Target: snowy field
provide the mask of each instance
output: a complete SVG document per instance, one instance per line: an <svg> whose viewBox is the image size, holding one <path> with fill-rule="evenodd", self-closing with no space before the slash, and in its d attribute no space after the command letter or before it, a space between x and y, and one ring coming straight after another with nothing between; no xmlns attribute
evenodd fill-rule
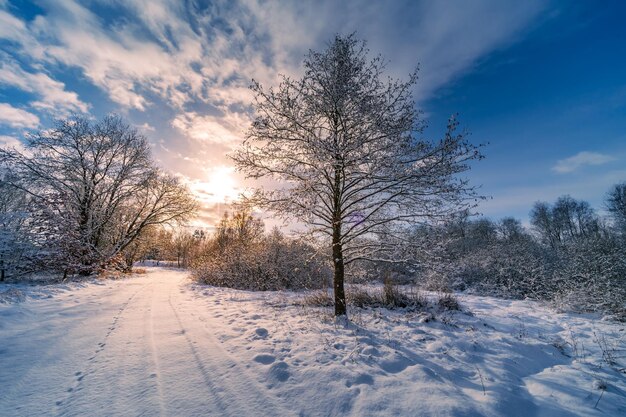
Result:
<svg viewBox="0 0 626 417"><path fill-rule="evenodd" d="M626 416L625 326L588 316L559 314L540 304L461 295L462 305L473 314L436 312L432 314L353 309L350 323L335 323L326 309L298 306L301 295L289 293L255 293L200 286L190 282L186 272L163 268L148 268L148 273L133 278L47 286L0 285L0 416L487 416Z"/></svg>

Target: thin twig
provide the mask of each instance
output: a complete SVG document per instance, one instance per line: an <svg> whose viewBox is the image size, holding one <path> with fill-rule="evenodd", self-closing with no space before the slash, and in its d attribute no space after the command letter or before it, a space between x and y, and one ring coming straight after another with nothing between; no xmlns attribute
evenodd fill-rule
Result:
<svg viewBox="0 0 626 417"><path fill-rule="evenodd" d="M594 408L597 408L597 404L598 405L600 401L603 396L603 395L606 390L606 388L603 388L601 393L595 405L594 404Z"/></svg>
<svg viewBox="0 0 626 417"><path fill-rule="evenodd" d="M477 371L480 378L483 391L483 394L486 395L486 391L485 386L483 380L482 374L480 370L476 364L475 367Z"/></svg>

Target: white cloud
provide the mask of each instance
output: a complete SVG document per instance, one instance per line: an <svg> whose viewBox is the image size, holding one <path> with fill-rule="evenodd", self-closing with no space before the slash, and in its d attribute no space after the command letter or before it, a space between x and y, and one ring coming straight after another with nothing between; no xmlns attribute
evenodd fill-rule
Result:
<svg viewBox="0 0 626 417"><path fill-rule="evenodd" d="M126 10L125 19L107 24L98 16L75 0L60 0L42 3L47 12L28 25L3 11L8 30L0 31L0 36L23 44L23 52L40 60L43 49L44 60L80 68L88 79L107 93L111 99L123 107L145 110L150 103L148 93L159 95L178 109L195 100L218 104L249 103L249 93L245 88L252 77L264 83L272 83L278 72L297 76L303 55L309 48L319 49L335 33L358 31L358 35L370 40L373 51L381 51L391 62L391 73L404 76L414 68L418 61L422 62L421 80L417 92L419 98L425 98L451 79L462 73L484 55L512 40L544 7L541 2L508 2L479 0L469 3L457 1L376 3L351 0L340 4L332 0L311 3L294 1L268 2L257 0L242 0L238 2L216 1L204 8L171 0L100 0L105 6L113 4Z"/></svg>
<svg viewBox="0 0 626 417"><path fill-rule="evenodd" d="M250 125L250 119L244 114L233 112L222 116L206 115L203 116L194 112L180 113L172 122L172 126L176 127L190 138L205 144L218 144L232 147L240 143L243 138L245 129Z"/></svg>
<svg viewBox="0 0 626 417"><path fill-rule="evenodd" d="M153 132L156 130L155 127L146 122L140 125L136 125L140 132L149 132L147 131Z"/></svg>
<svg viewBox="0 0 626 417"><path fill-rule="evenodd" d="M490 52L514 42L545 7L544 1L524 2L493 0L405 1L386 2L321 0L316 2L248 0L217 0L209 2L183 2L176 0L41 0L42 13L28 23L0 9L0 39L6 39L31 68L41 68L41 83L55 93L32 104L36 110L45 109L45 103L54 102L78 106L62 83L56 84L48 75L68 67L79 72L84 79L100 89L122 110L133 109L149 112L168 107L177 113L170 122L185 137L169 136L166 143L155 149L155 155L169 167L203 183L202 170L209 160L215 165L228 164L224 154L239 143L249 125L252 96L248 86L252 77L266 86L276 85L279 73L295 77L302 75L302 58L309 49L321 50L335 33L346 34L356 31L358 37L367 39L373 52L380 53L391 62L387 67L391 75L405 77L420 61L421 70L415 98L425 101L443 86L462 75ZM28 91L30 83L20 81L33 74L27 73L17 80L5 75L5 82ZM114 7L115 13L95 13L93 5L103 9ZM151 136L159 136L158 128ZM151 121L164 117L158 114Z"/></svg>
<svg viewBox="0 0 626 417"><path fill-rule="evenodd" d="M39 118L35 115L26 111L14 107L7 103L0 103L0 125L4 124L14 128L36 128L39 124Z"/></svg>
<svg viewBox="0 0 626 417"><path fill-rule="evenodd" d="M396 76L404 77L420 63L420 78L416 93L418 100L426 99L442 86L465 72L481 58L495 49L505 46L516 39L524 28L545 9L547 2L516 2L485 0L477 0L470 2L460 0L426 1L367 2L355 0L340 2L330 0L311 2L270 2L251 0L246 2L270 34L273 53L283 67L296 68L308 48L319 49L335 33L347 34L356 31L358 36L368 40L373 52L380 53L390 61L389 71Z"/></svg>
<svg viewBox="0 0 626 417"><path fill-rule="evenodd" d="M39 59L43 56L44 49L37 41L25 23L8 12L4 10L0 10L0 39L4 39L21 45L22 49L27 52L29 56ZM5 6L0 3L0 7Z"/></svg>
<svg viewBox="0 0 626 417"><path fill-rule="evenodd" d="M42 72L36 73L31 73L26 71L12 59L5 54L0 54L3 61L0 65L0 85L7 85L18 88L24 91L37 95L39 99L29 104L35 108L53 112L57 115L64 115L70 112L75 112L79 111L84 113L88 111L88 105L79 99L75 92L66 91L64 83L52 79L46 74Z"/></svg>
<svg viewBox="0 0 626 417"><path fill-rule="evenodd" d="M575 155L558 161L552 169L556 172L561 174L573 172L584 166L595 166L602 165L615 160L615 158L611 156L595 152L582 151Z"/></svg>

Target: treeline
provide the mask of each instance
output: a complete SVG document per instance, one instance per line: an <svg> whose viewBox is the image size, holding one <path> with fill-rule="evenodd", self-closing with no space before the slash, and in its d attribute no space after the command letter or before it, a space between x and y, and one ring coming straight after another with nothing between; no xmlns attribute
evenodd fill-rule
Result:
<svg viewBox="0 0 626 417"><path fill-rule="evenodd" d="M563 195L552 204L537 202L530 213L530 227L524 227L519 220L509 217L496 221L463 212L442 224L425 226L387 235L384 244L395 246L394 262L372 260L356 262L347 271L349 281L354 283L375 281L414 284L424 289L443 291L460 291L506 298L546 300L565 310L603 312L626 320L626 183L613 186L605 202L609 216L603 218L586 202ZM254 290L298 289L328 287L332 281L332 258L323 244L286 237L277 229L265 233L262 222L243 209L224 216L214 232L161 230L135 242L132 261L143 259L164 259L182 267L189 267L198 281L212 285Z"/></svg>
<svg viewBox="0 0 626 417"><path fill-rule="evenodd" d="M236 210L233 214L226 213L211 234L200 230L191 231L183 229L169 230L165 228L155 228L137 240L127 253L127 263L146 260L164 261L179 267L190 268L194 276L198 281L211 285L250 290L308 289L324 287L331 282L332 272L328 257L320 253L317 247L300 239L285 236L278 228L265 233L263 221L254 218L248 210Z"/></svg>
<svg viewBox="0 0 626 417"><path fill-rule="evenodd" d="M196 202L187 189L174 177L160 170L151 156L147 139L116 116L109 116L100 121L77 117L59 121L51 128L26 137L24 149L0 149L0 281L9 278L16 279L35 272L43 271L61 274L65 277L76 274L87 275L109 268L124 269L132 268L132 263L127 262L128 255L141 237L158 226L183 222L195 213Z"/></svg>
<svg viewBox="0 0 626 417"><path fill-rule="evenodd" d="M361 264L354 278L365 280L391 273L398 280L410 280L432 289L445 289L519 299L528 298L551 301L566 310L608 312L626 320L626 183L613 186L604 202L609 216L602 217L586 202L563 195L552 204L541 202L535 204L530 214L530 227L526 229L518 219L506 218L496 221L485 218L475 219L466 212L462 213L443 225L435 227L421 227L413 230L407 240L397 242L398 251L397 258L405 261L394 265L375 263Z"/></svg>

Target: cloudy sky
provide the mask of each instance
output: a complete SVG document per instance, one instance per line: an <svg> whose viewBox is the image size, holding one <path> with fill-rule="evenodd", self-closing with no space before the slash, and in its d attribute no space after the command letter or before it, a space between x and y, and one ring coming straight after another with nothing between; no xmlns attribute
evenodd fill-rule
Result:
<svg viewBox="0 0 626 417"><path fill-rule="evenodd" d="M481 213L496 218L511 214L525 221L534 201L550 201L563 194L587 200L599 208L610 185L626 179L626 5L618 1L595 2L474 0L470 1L296 1L244 0L237 1L121 0L57 0L27 1L0 0L0 145L16 145L26 133L49 126L53 118L80 112L95 118L116 111L150 138L158 162L184 179L204 204L201 221L211 225L246 183L234 171L225 155L240 143L251 116L249 86L252 77L265 85L277 84L278 74L300 75L303 55L310 49L322 49L335 34L357 33L375 53L381 53L389 62L389 74L404 78L419 63L421 77L414 96L430 122L425 136L435 139L442 134L447 117L456 112L476 143L488 143L485 160L478 163L468 176L493 198L480 206Z"/></svg>

